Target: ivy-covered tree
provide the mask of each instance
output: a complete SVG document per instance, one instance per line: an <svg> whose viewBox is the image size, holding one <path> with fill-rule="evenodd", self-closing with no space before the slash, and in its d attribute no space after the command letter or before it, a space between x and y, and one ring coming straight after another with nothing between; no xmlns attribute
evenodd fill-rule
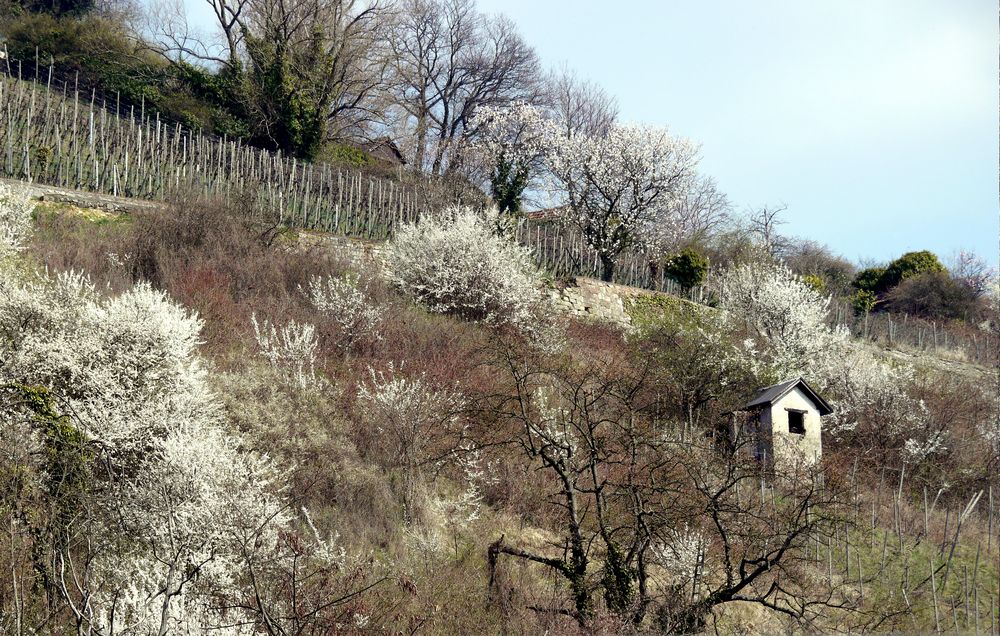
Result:
<svg viewBox="0 0 1000 636"><path fill-rule="evenodd" d="M533 180L539 176L546 149L547 136L551 134L553 124L545 118L539 109L527 103L520 102L508 107L502 108L490 106L480 107L469 125L477 131L475 139L470 145L472 151L484 166L488 176L491 195L500 213L509 220L521 210L523 194Z"/></svg>

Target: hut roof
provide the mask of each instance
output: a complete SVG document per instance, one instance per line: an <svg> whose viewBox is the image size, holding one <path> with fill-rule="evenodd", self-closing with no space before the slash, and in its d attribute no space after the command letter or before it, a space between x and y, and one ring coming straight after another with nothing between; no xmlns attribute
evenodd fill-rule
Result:
<svg viewBox="0 0 1000 636"><path fill-rule="evenodd" d="M743 408L750 409L772 404L782 398L796 388L800 388L803 393L812 401L822 417L833 412L833 408L800 377L760 389L754 396Z"/></svg>

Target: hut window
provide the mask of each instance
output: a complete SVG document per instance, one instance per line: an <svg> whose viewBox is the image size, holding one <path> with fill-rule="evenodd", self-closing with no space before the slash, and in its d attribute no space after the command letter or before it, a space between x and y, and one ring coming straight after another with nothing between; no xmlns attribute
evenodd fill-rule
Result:
<svg viewBox="0 0 1000 636"><path fill-rule="evenodd" d="M805 433L804 412L789 410L788 413L788 426L789 433L804 435Z"/></svg>

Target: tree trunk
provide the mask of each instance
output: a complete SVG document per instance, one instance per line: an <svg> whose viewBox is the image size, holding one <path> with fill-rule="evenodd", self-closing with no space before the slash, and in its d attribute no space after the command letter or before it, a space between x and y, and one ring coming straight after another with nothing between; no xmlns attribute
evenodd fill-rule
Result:
<svg viewBox="0 0 1000 636"><path fill-rule="evenodd" d="M612 282L614 273L614 261L611 257L604 255L600 255L601 269L601 280L605 282Z"/></svg>

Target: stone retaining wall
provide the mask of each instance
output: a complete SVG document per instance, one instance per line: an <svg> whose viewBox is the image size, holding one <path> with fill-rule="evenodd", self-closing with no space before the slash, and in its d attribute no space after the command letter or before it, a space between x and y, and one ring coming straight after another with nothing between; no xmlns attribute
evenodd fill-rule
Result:
<svg viewBox="0 0 1000 636"><path fill-rule="evenodd" d="M570 280L562 286L551 292L552 302L556 308L571 315L614 323L623 326L631 326L631 319L625 307L626 298L655 294L650 291L588 278L579 277Z"/></svg>
<svg viewBox="0 0 1000 636"><path fill-rule="evenodd" d="M63 203L82 208L95 209L116 213L166 209L167 205L157 202L106 195L39 184L28 183L12 179L0 179L0 182L7 183L13 187L26 190L31 197L41 201Z"/></svg>

